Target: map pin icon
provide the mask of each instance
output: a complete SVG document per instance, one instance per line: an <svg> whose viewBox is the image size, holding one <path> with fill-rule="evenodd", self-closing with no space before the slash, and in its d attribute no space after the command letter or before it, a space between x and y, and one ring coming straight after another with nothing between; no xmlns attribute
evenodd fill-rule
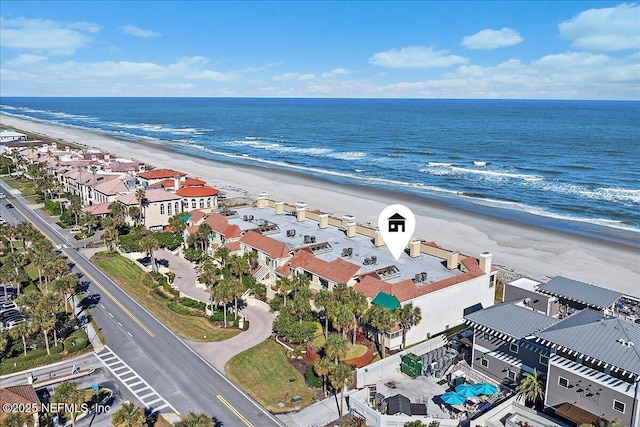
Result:
<svg viewBox="0 0 640 427"><path fill-rule="evenodd" d="M383 209L378 218L378 228L387 247L396 261L397 261L412 238L416 224L415 217L412 211L404 205L396 204L390 205Z"/></svg>

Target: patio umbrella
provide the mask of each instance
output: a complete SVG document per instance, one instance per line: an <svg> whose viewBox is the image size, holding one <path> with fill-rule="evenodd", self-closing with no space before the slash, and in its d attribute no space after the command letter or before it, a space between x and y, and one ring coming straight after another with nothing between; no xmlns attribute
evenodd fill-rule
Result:
<svg viewBox="0 0 640 427"><path fill-rule="evenodd" d="M474 397L478 395L479 394L473 385L469 384L461 384L456 387L455 391L460 395L466 398L470 397Z"/></svg>
<svg viewBox="0 0 640 427"><path fill-rule="evenodd" d="M488 395L492 395L497 393L498 391L497 387L491 384L484 382L485 383L480 383L476 384L474 388L477 394Z"/></svg>
<svg viewBox="0 0 640 427"><path fill-rule="evenodd" d="M441 395L441 399L447 404L452 405L458 405L463 404L466 400L466 398L454 392L448 392Z"/></svg>

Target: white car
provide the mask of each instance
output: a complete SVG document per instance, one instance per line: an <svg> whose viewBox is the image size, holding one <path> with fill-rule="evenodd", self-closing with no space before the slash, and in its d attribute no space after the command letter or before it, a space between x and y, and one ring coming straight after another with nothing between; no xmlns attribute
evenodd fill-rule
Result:
<svg viewBox="0 0 640 427"><path fill-rule="evenodd" d="M17 304L14 302L6 302L4 303L0 303L0 314L5 312L9 310L17 310L19 309Z"/></svg>
<svg viewBox="0 0 640 427"><path fill-rule="evenodd" d="M6 198L6 195L4 193L0 193L0 199L2 199Z"/></svg>

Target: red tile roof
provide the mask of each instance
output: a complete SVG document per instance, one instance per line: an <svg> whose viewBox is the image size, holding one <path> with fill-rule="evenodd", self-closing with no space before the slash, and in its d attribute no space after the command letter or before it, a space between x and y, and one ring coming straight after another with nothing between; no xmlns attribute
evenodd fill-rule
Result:
<svg viewBox="0 0 640 427"><path fill-rule="evenodd" d="M25 410L30 413L34 412L39 412L41 409L41 403L32 385L19 385L17 386L11 386L0 389L0 404L3 408L7 404L26 404L27 409L31 408L30 404L37 404L36 411ZM6 411L0 411L0 420L6 416Z"/></svg>
<svg viewBox="0 0 640 427"><path fill-rule="evenodd" d="M224 247L228 248L230 252L236 252L241 250L240 243L239 241L236 241L232 242L226 242L224 245Z"/></svg>
<svg viewBox="0 0 640 427"><path fill-rule="evenodd" d="M103 215L108 214L110 213L109 208L111 204L111 202L107 202L109 203L104 203L93 205L88 206L82 209L83 212L89 212L94 215Z"/></svg>
<svg viewBox="0 0 640 427"><path fill-rule="evenodd" d="M198 229L199 229L199 225L194 225L192 226L187 226L185 229L187 233L191 235L197 233Z"/></svg>
<svg viewBox="0 0 640 427"><path fill-rule="evenodd" d="M417 286L410 278L393 284L383 281L371 275L364 276L361 281L354 286L354 290L361 292L369 298L374 298L381 291L394 296L402 303L446 288L484 275L484 273L479 267L477 261L473 258L466 258L461 261L469 271L445 279L420 286Z"/></svg>
<svg viewBox="0 0 640 427"><path fill-rule="evenodd" d="M229 226L228 222L225 216L218 213L213 213L208 215L204 221L206 223L210 226L212 231L219 233L224 234L224 232Z"/></svg>
<svg viewBox="0 0 640 427"><path fill-rule="evenodd" d="M212 187L206 186L199 187L182 187L175 192L182 197L204 197L217 195L220 191Z"/></svg>
<svg viewBox="0 0 640 427"><path fill-rule="evenodd" d="M202 186L206 184L206 182L202 180L194 178L188 177L183 183L182 181L182 185L183 187L194 186Z"/></svg>
<svg viewBox="0 0 640 427"><path fill-rule="evenodd" d="M354 277L360 272L360 266L338 258L329 262L316 257L308 251L300 250L294 254L289 263L293 269L300 268L308 272L336 283L346 283Z"/></svg>
<svg viewBox="0 0 640 427"><path fill-rule="evenodd" d="M171 169L154 169L149 171L137 174L139 178L140 177L146 179L160 179L180 177L186 176L186 173L179 172Z"/></svg>
<svg viewBox="0 0 640 427"><path fill-rule="evenodd" d="M151 185L152 188L159 188L163 187L166 188L175 189L175 183L174 179L165 179L163 180L158 182Z"/></svg>
<svg viewBox="0 0 640 427"><path fill-rule="evenodd" d="M241 236L242 232L241 228L237 225L234 224L229 226L224 230L223 234L225 238L226 239L237 238Z"/></svg>
<svg viewBox="0 0 640 427"><path fill-rule="evenodd" d="M181 198L173 193L160 189L152 189L150 188L145 190L145 196L146 200L150 203L157 202L175 200L180 200ZM135 193L128 193L117 198L122 203L126 205L138 205L139 203L136 197Z"/></svg>
<svg viewBox="0 0 640 427"><path fill-rule="evenodd" d="M201 211L196 209L189 212L190 216L188 221L192 223L197 223L200 219L204 218L206 214L205 213Z"/></svg>
<svg viewBox="0 0 640 427"><path fill-rule="evenodd" d="M267 254L270 258L275 259L288 258L290 249L285 244L265 236L255 231L250 230L239 240L244 244Z"/></svg>

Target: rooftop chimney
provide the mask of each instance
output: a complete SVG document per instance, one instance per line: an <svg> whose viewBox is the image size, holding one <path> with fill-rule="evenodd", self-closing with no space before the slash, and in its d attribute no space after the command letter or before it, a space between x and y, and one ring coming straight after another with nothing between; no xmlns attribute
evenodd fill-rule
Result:
<svg viewBox="0 0 640 427"><path fill-rule="evenodd" d="M380 230L376 229L374 235L374 246L379 247L384 245L384 241L381 233Z"/></svg>
<svg viewBox="0 0 640 427"><path fill-rule="evenodd" d="M282 201L279 201L275 202L275 214L278 215L282 215L284 212L284 202Z"/></svg>
<svg viewBox="0 0 640 427"><path fill-rule="evenodd" d="M302 202L297 202L296 205L296 217L299 222L303 222L306 218L306 214L307 204Z"/></svg>
<svg viewBox="0 0 640 427"><path fill-rule="evenodd" d="M409 243L409 250L410 250L409 254L411 258L416 258L420 256L421 245L421 241L419 240L414 240Z"/></svg>
<svg viewBox="0 0 640 427"><path fill-rule="evenodd" d="M480 254L479 259L479 264L480 268L484 271L485 274L490 274L491 270L492 260L492 254L488 252L484 252Z"/></svg>
<svg viewBox="0 0 640 427"><path fill-rule="evenodd" d="M262 209L266 208L267 206L268 197L266 192L261 192L258 197L256 203L257 208Z"/></svg>
<svg viewBox="0 0 640 427"><path fill-rule="evenodd" d="M323 213L319 215L319 222L318 224L321 229L327 228L328 226L329 215L325 213Z"/></svg>
<svg viewBox="0 0 640 427"><path fill-rule="evenodd" d="M452 270L457 269L459 265L460 262L459 257L460 256L459 252L455 251L454 252L450 252L447 256L446 260L447 262L447 269Z"/></svg>
<svg viewBox="0 0 640 427"><path fill-rule="evenodd" d="M355 237L356 233L356 222L354 221L352 222L348 222L346 225L346 236L350 238Z"/></svg>

